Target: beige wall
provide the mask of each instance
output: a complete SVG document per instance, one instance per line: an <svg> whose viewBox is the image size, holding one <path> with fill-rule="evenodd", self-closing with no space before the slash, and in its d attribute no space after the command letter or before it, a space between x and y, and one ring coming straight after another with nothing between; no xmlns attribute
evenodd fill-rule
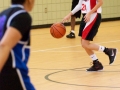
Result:
<svg viewBox="0 0 120 90"><path fill-rule="evenodd" d="M35 5L35 6L32 12L30 13L33 18L33 25L39 25L48 24L52 24L52 23L61 21L64 16L68 13L70 12L71 8L71 1L73 0L36 0ZM120 17L120 0L103 0L104 3L102 7L103 9L102 16L103 18L107 18ZM10 0L0 0L0 11L1 11L6 8L10 5ZM77 21L79 20L78 18ZM46 11L47 9L47 13Z"/></svg>

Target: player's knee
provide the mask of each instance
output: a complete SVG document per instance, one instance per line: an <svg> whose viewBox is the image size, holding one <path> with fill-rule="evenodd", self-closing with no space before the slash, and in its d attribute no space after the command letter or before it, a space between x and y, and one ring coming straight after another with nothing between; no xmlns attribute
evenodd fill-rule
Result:
<svg viewBox="0 0 120 90"><path fill-rule="evenodd" d="M81 43L82 47L84 48L88 48L88 45L85 43Z"/></svg>
<svg viewBox="0 0 120 90"><path fill-rule="evenodd" d="M85 40L82 40L81 43L82 47L85 48L89 48L89 43L90 45L89 41Z"/></svg>

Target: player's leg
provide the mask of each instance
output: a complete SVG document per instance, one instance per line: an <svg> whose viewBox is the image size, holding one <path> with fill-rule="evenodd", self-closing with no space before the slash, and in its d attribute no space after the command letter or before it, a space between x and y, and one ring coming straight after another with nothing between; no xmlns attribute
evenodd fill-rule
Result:
<svg viewBox="0 0 120 90"><path fill-rule="evenodd" d="M75 20L76 18L73 14L71 17L71 30L73 30L74 32L75 28L76 21Z"/></svg>
<svg viewBox="0 0 120 90"><path fill-rule="evenodd" d="M112 64L114 61L116 57L117 49L115 48L107 48L104 46L99 45L95 44L92 44L92 43L88 45L91 47L90 45L92 45L93 49L91 48L93 50L101 51L105 53L109 58L109 64ZM89 35L88 34L88 38L91 38L92 41L93 39L97 33L98 31L99 25L100 27L101 19L101 14L97 14L97 16L96 20L91 29L91 31ZM93 48L98 47L100 48L98 50Z"/></svg>
<svg viewBox="0 0 120 90"><path fill-rule="evenodd" d="M85 21L84 20L84 14L80 24L79 33L78 35L81 36L81 44L82 46L85 50L88 55L89 55L93 62L93 66L92 66L88 69L86 70L89 71L97 71L103 69L103 67L101 63L99 62L97 57L94 53L93 50L89 49L88 46L90 44L90 40L88 40L82 39L82 34L84 33L82 33L84 29L84 28L86 25ZM99 48L97 47L93 47L97 50ZM97 67L99 68L96 68Z"/></svg>
<svg viewBox="0 0 120 90"><path fill-rule="evenodd" d="M69 34L65 36L68 38L75 38L75 28L76 22L76 18L80 18L81 14L81 10L78 11L78 12L71 16L71 29ZM72 0L72 4L71 9L72 11L78 3L79 1L79 0Z"/></svg>
<svg viewBox="0 0 120 90"><path fill-rule="evenodd" d="M86 23L83 21L85 19L82 19L81 27L82 31L83 29L85 30L80 32L80 36L82 36L82 40L81 43L83 47L86 51L93 61L93 65L92 67L87 70L90 71L96 71L102 69L102 64L99 62L98 61L97 57L96 56L93 52L92 50L101 51L108 55L109 56L110 64L113 63L116 56L116 51L117 51L114 47L113 49L107 48L106 47L91 43L89 42L92 41L94 37L98 31L99 26L101 21L101 16L99 13L98 16L97 14L94 15L93 14L93 19L95 20L94 16L96 17L96 15L97 15L97 16L96 20L92 26L90 30L88 27L88 29L84 29L85 26L87 28L87 26L91 27L89 26L92 24L88 23L84 24ZM95 62L99 63L99 65L95 63L94 62ZM111 55L113 51L113 55L111 57ZM91 23L93 23L92 20Z"/></svg>
<svg viewBox="0 0 120 90"><path fill-rule="evenodd" d="M78 11L78 12L71 16L71 29L69 34L65 36L68 38L75 38L75 28L76 22L76 18L80 18L81 16L81 11Z"/></svg>
<svg viewBox="0 0 120 90"><path fill-rule="evenodd" d="M98 45L93 43L89 43L91 42L87 40L82 40L82 45L85 50L90 57L93 61L93 66L86 70L89 71L97 71L103 69L103 67L101 63L99 62L97 57L94 53L93 50L97 51L101 51L105 53L107 56L108 54L109 60L109 64L112 64L114 61L116 56L117 50L116 48L107 48L103 46Z"/></svg>
<svg viewBox="0 0 120 90"><path fill-rule="evenodd" d="M68 38L75 38L75 27L76 21L75 20L76 18L73 14L71 17L71 29L69 34L65 36Z"/></svg>
<svg viewBox="0 0 120 90"><path fill-rule="evenodd" d="M103 68L103 64L102 66L101 61L100 63L97 57L94 53L93 50L98 50L99 48L100 47L94 44L91 44L90 41L82 39L81 43L83 48L84 48L86 52L90 57L93 62L93 64L89 69L88 67L87 71L96 71L104 69Z"/></svg>

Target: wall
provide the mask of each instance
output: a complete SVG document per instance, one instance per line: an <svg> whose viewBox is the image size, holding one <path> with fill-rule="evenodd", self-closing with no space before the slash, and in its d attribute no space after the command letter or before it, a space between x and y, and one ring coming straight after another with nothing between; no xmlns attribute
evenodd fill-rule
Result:
<svg viewBox="0 0 120 90"><path fill-rule="evenodd" d="M70 12L71 8L71 1L73 0L36 0L35 3L35 5L33 11L30 13L33 18L33 25L38 25L51 24L55 22L60 22L64 16L68 14ZM102 7L103 8L102 17L105 18L109 18L120 17L120 0L103 0L104 3ZM6 8L10 6L10 0L0 0L0 11L1 11ZM79 19L76 20L79 21Z"/></svg>
<svg viewBox="0 0 120 90"><path fill-rule="evenodd" d="M52 23L61 21L64 16L70 11L70 4L71 4L70 0L36 0L35 6L33 12L31 12L32 17L33 15L34 23L33 22L34 25L41 24L51 24ZM47 8L47 13L45 12L45 8Z"/></svg>

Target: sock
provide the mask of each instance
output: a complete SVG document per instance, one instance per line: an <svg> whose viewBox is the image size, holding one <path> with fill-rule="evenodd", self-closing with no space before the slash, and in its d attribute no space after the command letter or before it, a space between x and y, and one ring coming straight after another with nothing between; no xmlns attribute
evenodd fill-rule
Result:
<svg viewBox="0 0 120 90"><path fill-rule="evenodd" d="M73 30L70 31L73 33L75 33L75 31Z"/></svg>
<svg viewBox="0 0 120 90"><path fill-rule="evenodd" d="M104 52L105 48L104 46L99 46L99 51L100 51Z"/></svg>
<svg viewBox="0 0 120 90"><path fill-rule="evenodd" d="M98 60L97 56L94 54L89 56L91 57L90 58L94 61Z"/></svg>

